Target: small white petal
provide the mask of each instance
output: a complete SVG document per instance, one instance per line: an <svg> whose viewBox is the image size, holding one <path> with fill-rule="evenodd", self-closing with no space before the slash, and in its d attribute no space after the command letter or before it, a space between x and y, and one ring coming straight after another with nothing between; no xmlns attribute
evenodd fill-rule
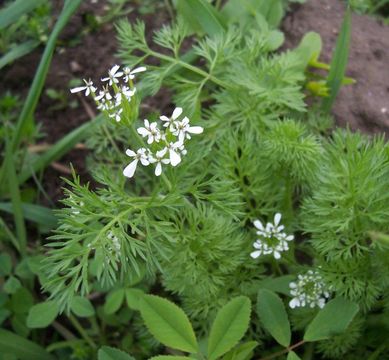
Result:
<svg viewBox="0 0 389 360"><path fill-rule="evenodd" d="M70 90L71 93L75 93L83 91L87 89L87 87L85 86L81 86L83 87L78 87L71 89Z"/></svg>
<svg viewBox="0 0 389 360"><path fill-rule="evenodd" d="M172 119L175 120L182 114L183 110L181 107L176 107L173 112L172 115Z"/></svg>
<svg viewBox="0 0 389 360"><path fill-rule="evenodd" d="M174 167L178 165L181 161L181 158L179 154L173 150L169 150L170 161L172 166Z"/></svg>
<svg viewBox="0 0 389 360"><path fill-rule="evenodd" d="M130 163L123 171L123 175L129 178L133 177L134 174L137 166L138 160L139 159L136 159Z"/></svg>
<svg viewBox="0 0 389 360"><path fill-rule="evenodd" d="M131 74L135 74L137 73L146 71L148 69L145 67L138 67L131 71Z"/></svg>
<svg viewBox="0 0 389 360"><path fill-rule="evenodd" d="M300 301L298 299L294 298L289 302L289 305L292 309L299 306L300 305Z"/></svg>
<svg viewBox="0 0 389 360"><path fill-rule="evenodd" d="M256 228L263 231L264 229L264 228L261 221L257 220L256 219L253 223Z"/></svg>
<svg viewBox="0 0 389 360"><path fill-rule="evenodd" d="M260 256L262 252L259 250L257 251L255 251L250 254L251 257L255 259L259 257Z"/></svg>
<svg viewBox="0 0 389 360"><path fill-rule="evenodd" d="M156 176L160 176L162 172L162 166L160 162L158 162L155 169L155 174Z"/></svg>
<svg viewBox="0 0 389 360"><path fill-rule="evenodd" d="M279 225L281 218L282 215L280 213L276 213L274 217L274 225L277 226Z"/></svg>
<svg viewBox="0 0 389 360"><path fill-rule="evenodd" d="M187 132L194 134L199 134L203 133L203 128L199 126L192 126L194 127L189 127L187 130Z"/></svg>
<svg viewBox="0 0 389 360"><path fill-rule="evenodd" d="M145 128L141 127L137 129L137 132L143 137L147 136L149 135L149 131Z"/></svg>
<svg viewBox="0 0 389 360"><path fill-rule="evenodd" d="M136 155L137 154L133 151L129 149L126 150L126 155L131 157L135 157Z"/></svg>
<svg viewBox="0 0 389 360"><path fill-rule="evenodd" d="M281 256L279 252L278 251L274 251L274 253L273 254L275 259L277 259L277 260L281 258Z"/></svg>

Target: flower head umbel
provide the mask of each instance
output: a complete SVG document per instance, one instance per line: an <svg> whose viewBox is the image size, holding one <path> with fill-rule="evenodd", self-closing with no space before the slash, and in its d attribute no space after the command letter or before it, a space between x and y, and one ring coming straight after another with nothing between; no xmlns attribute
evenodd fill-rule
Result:
<svg viewBox="0 0 389 360"><path fill-rule="evenodd" d="M109 118L113 119L117 122L121 121L125 102L131 102L132 97L136 94L136 89L132 81L134 78L136 73L146 71L146 67L140 67L133 70L132 71L126 68L121 71L119 65L114 65L108 72L108 76L101 79L104 82L109 82L96 93L97 89L91 80L84 80L86 86L77 87L70 90L73 93L85 91L85 96L92 95L98 109L104 112Z"/></svg>
<svg viewBox="0 0 389 360"><path fill-rule="evenodd" d="M121 71L117 71L121 68L120 67L119 65L114 65L108 72L108 77L102 78L101 81L108 81L110 86L112 86L115 82L115 84L119 83L118 77L119 78L121 78L123 76L123 72Z"/></svg>
<svg viewBox="0 0 389 360"><path fill-rule="evenodd" d="M325 305L326 300L330 297L330 289L326 285L323 280L322 276L316 271L310 270L303 275L298 275L297 281L289 284L290 289L290 293L294 298L289 302L289 306L292 308L309 306L311 309L317 306L322 309Z"/></svg>
<svg viewBox="0 0 389 360"><path fill-rule="evenodd" d="M256 232L259 237L253 244L253 245L256 250L250 254L252 258L256 258L262 255L268 255L272 254L276 260L281 257L281 252L289 250L289 246L288 242L294 239L294 235L287 235L284 231L284 226L280 225L281 217L281 213L276 213L274 217L274 223L267 223L265 227L260 220L254 220L254 225L258 231Z"/></svg>
<svg viewBox="0 0 389 360"><path fill-rule="evenodd" d="M147 138L147 144L151 145L151 148L142 148L136 153L127 149L127 155L135 158L123 171L124 176L131 178L134 174L139 160L145 166L151 164L155 164L155 175L158 176L162 175L163 165L170 165L174 167L178 165L182 161L182 157L186 155L187 151L185 148L185 140L191 137L180 136L176 131L176 123L180 122L179 118L183 112L182 108L177 107L170 118L163 116L160 117L161 122L163 122L163 127L159 129L157 121L151 123L145 118L143 125L136 130L142 137ZM192 133L201 133L204 129L199 126L195 126L196 132ZM185 117L186 126L190 128L189 123L189 119Z"/></svg>

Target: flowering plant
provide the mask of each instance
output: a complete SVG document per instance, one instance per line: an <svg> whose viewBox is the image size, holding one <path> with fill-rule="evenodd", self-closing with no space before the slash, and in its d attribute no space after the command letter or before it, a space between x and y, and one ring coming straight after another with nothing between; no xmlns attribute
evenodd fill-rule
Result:
<svg viewBox="0 0 389 360"><path fill-rule="evenodd" d="M248 12L245 26L234 19L221 30L207 36L208 28L199 31L180 20L154 33L154 44L165 49L159 52L146 40L144 23L123 21L117 25L121 59L128 67L113 66L102 80L106 85L100 91L90 79L82 86L72 89L72 93L83 92L92 98L105 117L93 129L88 142L91 152L89 163L96 185L94 189L82 184L76 173L65 192L64 207L58 212L59 226L49 243L50 249L46 258L44 287L62 311L70 311L74 298L108 291L103 307L105 315L129 316L134 322L136 342L151 341L149 333L167 347L202 358L249 359L255 352L269 352L264 347L271 336L284 349L266 359L288 353L288 359L299 359L292 350L309 342L322 341L317 348L305 348L321 357L341 358L346 353L356 353L358 337L371 331L367 323L369 311L385 301L389 280L386 248L378 241L372 241L369 234L387 232L389 220L389 209L385 191L389 177L388 149L383 140L332 128L330 117L304 103L305 70L312 48L303 46L293 51L274 54L282 43L282 34L272 26L273 18L253 18ZM142 102L163 88L173 94L169 109L153 109L144 118ZM134 350L142 359L157 353L156 345ZM159 297L143 294L157 290L165 297L174 297L184 310ZM182 44L193 33L195 45L185 54ZM207 352L198 344L195 333L208 340ZM239 343L246 331L255 344ZM230 336L224 343L221 335L231 322ZM291 331L302 337L300 342L291 345ZM250 318L252 302L257 302L256 315ZM213 14L207 2L201 1L202 8ZM341 339L334 345L323 340ZM124 336L126 330L121 327L119 334Z"/></svg>

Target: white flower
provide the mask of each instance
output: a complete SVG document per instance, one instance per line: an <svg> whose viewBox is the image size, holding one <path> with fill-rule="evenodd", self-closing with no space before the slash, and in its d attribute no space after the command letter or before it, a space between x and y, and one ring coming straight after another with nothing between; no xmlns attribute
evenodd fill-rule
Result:
<svg viewBox="0 0 389 360"><path fill-rule="evenodd" d="M149 161L150 163L154 163L156 164L155 173L156 176L160 176L162 172L162 164L168 164L170 163L170 159L165 159L164 157L166 154L168 149L165 146L165 148L159 151L157 151L155 157L151 155L149 157Z"/></svg>
<svg viewBox="0 0 389 360"><path fill-rule="evenodd" d="M112 83L117 83L119 82L118 78L120 78L123 74L123 72L119 71L118 73L118 71L120 67L119 65L114 65L108 72L108 77L100 79L103 81L109 81L109 85L111 86L114 84Z"/></svg>
<svg viewBox="0 0 389 360"><path fill-rule="evenodd" d="M136 88L135 87L132 91L129 87L125 86L122 86L121 89L121 93L125 96L128 101L131 101L132 96L135 94L136 90Z"/></svg>
<svg viewBox="0 0 389 360"><path fill-rule="evenodd" d="M179 153L178 152L183 145L179 142L175 142L175 143L170 142L167 146L169 153L170 162L173 167L177 166L181 161L181 157Z"/></svg>
<svg viewBox="0 0 389 360"><path fill-rule="evenodd" d="M183 111L183 109L179 107L176 107L173 112L171 117L169 118L166 116L160 116L160 120L164 122L163 126L166 127L170 126L170 130L172 131L175 129L176 121Z"/></svg>
<svg viewBox="0 0 389 360"><path fill-rule="evenodd" d="M252 258L257 258L262 255L268 255L273 254L275 259L281 259L281 252L289 250L288 242L294 239L294 235L288 235L282 231L284 230L284 225L279 225L281 220L281 213L276 213L274 217L274 224L270 223L267 223L265 228L260 220L254 220L254 225L257 229L257 234L261 237L255 241L253 245L256 250L250 254Z"/></svg>
<svg viewBox="0 0 389 360"><path fill-rule="evenodd" d="M121 114L123 111L123 109L121 108L119 109L115 109L117 110L110 114L109 115L110 118L114 118L117 122L120 122L121 118Z"/></svg>
<svg viewBox="0 0 389 360"><path fill-rule="evenodd" d="M126 150L126 155L133 158L134 159L123 171L123 175L129 178L133 177L134 174L138 163L139 161L145 166L149 165L150 161L149 163L148 157L146 154L146 149L144 148L139 148L136 153L133 151L129 149Z"/></svg>
<svg viewBox="0 0 389 360"><path fill-rule="evenodd" d="M96 99L94 100L99 101L103 99L110 100L112 99L112 96L109 91L108 86L104 87L103 85L103 90L101 90L99 91L99 95L94 98Z"/></svg>
<svg viewBox="0 0 389 360"><path fill-rule="evenodd" d="M162 138L161 133L157 126L157 125L156 121L150 124L148 120L146 118L144 121L144 127L138 127L137 132L143 137L148 137L147 144L152 144L155 140L155 142L159 142Z"/></svg>
<svg viewBox="0 0 389 360"><path fill-rule="evenodd" d="M316 271L309 270L306 274L302 275L298 275L297 282L291 282L289 285L290 289L290 293L293 297L289 304L290 308L303 307L308 306L312 308L316 307L323 308L325 305L326 300L330 297L330 289L326 285L323 280L320 274Z"/></svg>
<svg viewBox="0 0 389 360"><path fill-rule="evenodd" d="M189 124L189 118L185 117L182 121L176 121L175 125L175 129L172 133L176 136L178 136L180 142L183 142L186 136L187 139L191 139L190 133L191 134L200 134L203 132L203 128L199 126L195 126L191 127Z"/></svg>
<svg viewBox="0 0 389 360"><path fill-rule="evenodd" d="M87 96L92 92L93 94L96 90L97 89L93 86L93 82L89 79L88 81L84 79L83 79L85 86L78 87L71 89L70 90L71 93L75 93L80 92L85 90L85 96Z"/></svg>
<svg viewBox="0 0 389 360"><path fill-rule="evenodd" d="M129 80L133 80L135 77L135 75L134 74L146 71L146 67L139 67L132 70L128 67L125 67L123 70L124 77L123 75L123 77L124 81L129 82Z"/></svg>

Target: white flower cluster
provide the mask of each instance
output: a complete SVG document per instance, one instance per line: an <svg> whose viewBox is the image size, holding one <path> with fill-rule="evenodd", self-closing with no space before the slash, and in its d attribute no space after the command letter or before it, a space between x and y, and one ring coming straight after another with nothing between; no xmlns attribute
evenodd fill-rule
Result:
<svg viewBox="0 0 389 360"><path fill-rule="evenodd" d="M98 109L107 113L109 117L115 119L118 123L121 119L121 115L123 111L123 102L130 102L136 91L132 80L135 78L135 74L146 71L146 67L139 67L132 70L128 67L125 67L121 70L119 65L114 65L108 72L108 76L100 80L108 84L105 86L97 93L97 89L91 80L83 80L86 86L82 86L71 89L71 93L75 93L85 91L85 96L92 95ZM110 92L112 88L113 93Z"/></svg>
<svg viewBox="0 0 389 360"><path fill-rule="evenodd" d="M294 298L289 302L289 306L292 308L308 306L312 308L316 307L323 308L325 305L326 300L330 297L329 289L324 282L322 277L317 271L309 270L306 274L298 275L297 282L291 282L289 285L290 289L290 293Z"/></svg>
<svg viewBox="0 0 389 360"><path fill-rule="evenodd" d="M157 122L150 123L146 118L144 121L144 126L137 129L137 131L142 137L147 138L147 144L152 145L153 149L147 148L140 148L135 152L129 149L126 150L126 154L134 160L124 169L123 173L127 178L132 178L139 162L144 166L151 164L155 164L155 175L160 176L162 172L162 164L166 165L170 164L174 167L178 165L181 161L181 156L186 155L185 142L186 139L191 139L191 134L202 134L203 128L199 126L190 126L190 122L188 118L179 119L184 110L177 106L170 117L160 115L160 119L163 124L163 129L159 128Z"/></svg>
<svg viewBox="0 0 389 360"><path fill-rule="evenodd" d="M256 232L260 238L256 240L253 244L254 248L258 250L251 253L251 258L256 258L262 255L268 255L272 254L275 259L280 259L281 255L280 253L289 249L289 245L288 242L294 239L294 235L287 235L284 231L283 233L284 227L283 225L279 225L281 220L281 213L276 213L274 217L274 224L268 223L264 226L261 221L257 220L254 221L254 225L258 231Z"/></svg>

